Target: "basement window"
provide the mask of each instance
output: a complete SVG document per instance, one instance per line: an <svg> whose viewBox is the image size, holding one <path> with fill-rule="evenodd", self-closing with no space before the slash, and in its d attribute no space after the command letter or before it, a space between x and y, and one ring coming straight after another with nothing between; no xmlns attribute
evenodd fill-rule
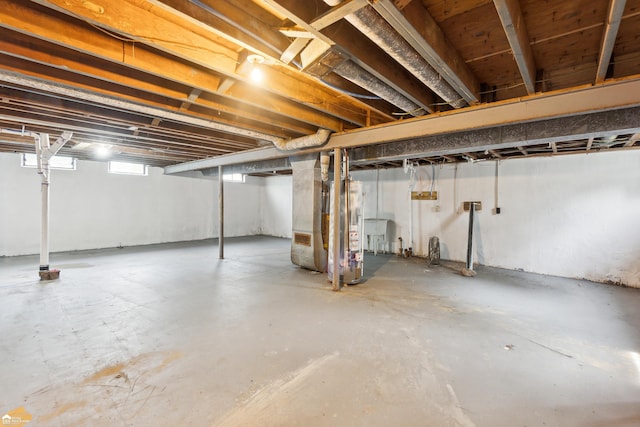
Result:
<svg viewBox="0 0 640 427"><path fill-rule="evenodd" d="M114 161L108 161L108 172L115 174L141 175L145 176L148 175L148 166L143 164L135 163L124 162Z"/></svg>
<svg viewBox="0 0 640 427"><path fill-rule="evenodd" d="M223 181L244 183L245 181L245 175L241 173L230 173L228 174L223 174Z"/></svg>
<svg viewBox="0 0 640 427"><path fill-rule="evenodd" d="M76 159L72 157L62 156L53 156L49 161L50 169L72 170L76 170ZM36 154L32 153L23 153L21 156L21 167L37 168L37 158Z"/></svg>

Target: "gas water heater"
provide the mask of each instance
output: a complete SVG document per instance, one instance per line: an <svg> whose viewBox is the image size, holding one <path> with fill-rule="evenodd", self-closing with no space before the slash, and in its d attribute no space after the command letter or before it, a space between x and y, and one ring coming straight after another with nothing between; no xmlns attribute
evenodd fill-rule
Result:
<svg viewBox="0 0 640 427"><path fill-rule="evenodd" d="M333 205L334 191L342 189L340 197L341 214L337 220L331 215L329 223L329 236L333 236L333 230L336 225L340 226L339 253L341 258L334 262L333 257L333 240L329 238L328 263L328 277L332 282L334 265L338 265L340 282L346 284L355 284L359 283L363 274L363 228L364 224L363 217L363 195L361 182L351 180L348 176L338 183L332 182L330 199ZM329 212L333 212L333 207Z"/></svg>

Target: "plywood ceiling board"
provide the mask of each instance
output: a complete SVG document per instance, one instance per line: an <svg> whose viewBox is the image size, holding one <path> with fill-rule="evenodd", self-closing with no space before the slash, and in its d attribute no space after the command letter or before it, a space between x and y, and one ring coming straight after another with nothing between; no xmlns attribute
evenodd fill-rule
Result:
<svg viewBox="0 0 640 427"><path fill-rule="evenodd" d="M639 52L640 52L640 10L637 14L627 18L622 19L613 52L614 56L613 61L618 56ZM635 72L640 74L640 69Z"/></svg>
<svg viewBox="0 0 640 427"><path fill-rule="evenodd" d="M479 81L490 86L497 86L499 91L505 90L507 86L523 86L523 95L527 94L524 88L522 79L513 56L509 51L501 54L489 57L469 63L469 66L476 75Z"/></svg>
<svg viewBox="0 0 640 427"><path fill-rule="evenodd" d="M476 8L489 4L493 4L493 0L422 0L423 5L427 8L434 19L438 22L440 22L446 19L454 17L461 14L469 12Z"/></svg>
<svg viewBox="0 0 640 427"><path fill-rule="evenodd" d="M554 90L563 89L579 85L588 84L592 84L597 68L597 63L594 61L583 64L552 70L545 71L544 78L546 81L547 90Z"/></svg>
<svg viewBox="0 0 640 427"><path fill-rule="evenodd" d="M511 50L499 17L492 2L473 9L468 12L453 17L445 20L440 23L441 28L451 43L458 51L465 61L500 51L507 50Z"/></svg>
<svg viewBox="0 0 640 427"><path fill-rule="evenodd" d="M564 69L574 66L591 63L597 63L598 54L602 37L602 28L593 28L591 29L575 33L559 38L540 43L536 43L532 47L538 68L546 71Z"/></svg>
<svg viewBox="0 0 640 427"><path fill-rule="evenodd" d="M535 42L582 29L598 26L602 34L609 0L575 0L571 1L561 0L521 0L521 6L530 39Z"/></svg>

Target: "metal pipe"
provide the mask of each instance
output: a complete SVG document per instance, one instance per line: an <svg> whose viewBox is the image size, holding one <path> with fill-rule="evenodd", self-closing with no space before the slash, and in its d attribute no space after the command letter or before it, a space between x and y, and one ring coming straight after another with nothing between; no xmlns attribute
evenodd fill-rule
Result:
<svg viewBox="0 0 640 427"><path fill-rule="evenodd" d="M366 36L373 41L389 55L448 103L455 108L460 108L468 105L464 99L414 48L383 18L370 6L366 6L345 17L345 19ZM324 0L328 5L333 6L340 4L343 0Z"/></svg>
<svg viewBox="0 0 640 427"><path fill-rule="evenodd" d="M342 210L344 227L342 231L343 249L342 248L343 276L344 283L350 283L350 276L348 277L349 272L351 268L351 248L350 241L351 223L350 219L351 201L351 190L349 172L348 151L343 149L344 168L343 172L344 176L343 193L344 191L344 206Z"/></svg>
<svg viewBox="0 0 640 427"><path fill-rule="evenodd" d="M376 167L376 201L375 218L378 219L379 217L379 171L380 171L379 167Z"/></svg>
<svg viewBox="0 0 640 427"><path fill-rule="evenodd" d="M475 207L475 203L471 202L469 208L469 219L468 242L467 254L466 267L468 271L473 271L473 233L474 223Z"/></svg>
<svg viewBox="0 0 640 427"><path fill-rule="evenodd" d="M400 93L373 75L349 60L345 60L332 70L337 74L344 78L376 95L408 113L414 116L420 116L426 113L423 108Z"/></svg>
<svg viewBox="0 0 640 427"><path fill-rule="evenodd" d="M333 222L332 244L333 272L332 279L333 291L340 291L340 273L339 269L340 259L339 261L340 253L340 202L341 180L341 148L334 148L334 183L333 206L332 214Z"/></svg>
<svg viewBox="0 0 640 427"><path fill-rule="evenodd" d="M329 178L329 169L330 159L329 152L324 151L320 153L321 174L321 178L322 182L327 182Z"/></svg>
<svg viewBox="0 0 640 427"><path fill-rule="evenodd" d="M49 271L49 210L50 206L49 201L49 173L50 175L49 159L43 151L50 148L49 134L42 133L36 145L36 154L38 161L38 173L42 175L41 184L41 232L40 255L40 260L39 271Z"/></svg>
<svg viewBox="0 0 640 427"><path fill-rule="evenodd" d="M224 187L223 170L223 166L219 164L218 169L218 200L219 238L219 259L224 259Z"/></svg>

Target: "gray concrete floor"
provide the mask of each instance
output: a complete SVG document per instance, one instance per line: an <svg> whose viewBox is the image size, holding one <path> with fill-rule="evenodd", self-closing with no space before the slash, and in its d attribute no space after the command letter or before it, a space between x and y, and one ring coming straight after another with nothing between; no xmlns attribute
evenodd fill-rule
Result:
<svg viewBox="0 0 640 427"><path fill-rule="evenodd" d="M288 240L262 237L228 240L225 260L218 261L215 241L57 254L52 255L52 265L62 269L59 281L37 281L37 257L0 258L0 415L21 405L34 416L32 426L595 426L639 426L640 414L640 290L483 267L475 278L462 277L456 264L427 268L423 260L384 255L366 257L365 283L333 293L325 277L290 265Z"/></svg>

